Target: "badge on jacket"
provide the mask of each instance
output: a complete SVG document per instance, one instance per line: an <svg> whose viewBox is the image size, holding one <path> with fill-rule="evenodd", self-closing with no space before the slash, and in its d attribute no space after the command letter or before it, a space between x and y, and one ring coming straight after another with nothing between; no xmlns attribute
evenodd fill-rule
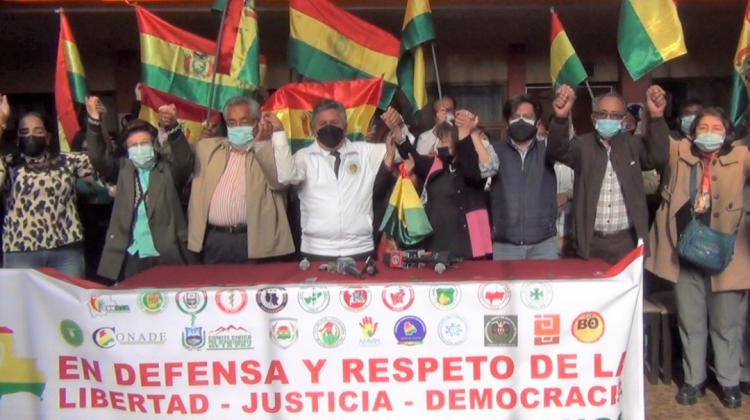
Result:
<svg viewBox="0 0 750 420"><path fill-rule="evenodd" d="M347 166L347 168L348 172L353 175L356 175L359 171L359 167L357 163L352 163Z"/></svg>

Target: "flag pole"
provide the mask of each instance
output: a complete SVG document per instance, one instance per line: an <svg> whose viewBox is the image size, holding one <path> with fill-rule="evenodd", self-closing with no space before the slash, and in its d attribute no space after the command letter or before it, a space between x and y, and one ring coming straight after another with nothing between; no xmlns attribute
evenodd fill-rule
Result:
<svg viewBox="0 0 750 420"><path fill-rule="evenodd" d="M434 66L437 85L439 98L441 105L442 108L443 106L443 99L440 80L439 72L436 57L435 47L435 43L431 41L431 46L433 62Z"/></svg>
<svg viewBox="0 0 750 420"><path fill-rule="evenodd" d="M584 80L584 81L591 98L593 104L594 100L595 102L595 97L593 93L592 89L587 79Z"/></svg>
<svg viewBox="0 0 750 420"><path fill-rule="evenodd" d="M218 62L223 36L223 31L228 10L229 6L228 1L224 6L221 19L219 31L214 58L215 62L214 69L212 76L211 81L209 92L208 104L206 118L204 126L208 127L209 125L210 118L214 97L217 73L216 69Z"/></svg>

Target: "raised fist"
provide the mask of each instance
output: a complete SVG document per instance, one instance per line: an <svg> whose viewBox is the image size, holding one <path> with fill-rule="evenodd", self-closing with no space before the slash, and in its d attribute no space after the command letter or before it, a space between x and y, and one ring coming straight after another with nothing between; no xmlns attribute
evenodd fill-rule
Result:
<svg viewBox="0 0 750 420"><path fill-rule="evenodd" d="M90 118L94 120L100 120L101 116L101 110L103 107L98 97L94 96L88 96L85 100L85 104L87 112Z"/></svg>
<svg viewBox="0 0 750 420"><path fill-rule="evenodd" d="M646 92L646 102L649 113L652 118L659 118L663 117L664 111L666 107L666 94L662 88L656 85L652 85Z"/></svg>
<svg viewBox="0 0 750 420"><path fill-rule="evenodd" d="M567 119L569 115L574 103L576 98L574 90L570 86L566 85L562 85L557 91L555 100L553 102L553 107L556 117L562 119Z"/></svg>

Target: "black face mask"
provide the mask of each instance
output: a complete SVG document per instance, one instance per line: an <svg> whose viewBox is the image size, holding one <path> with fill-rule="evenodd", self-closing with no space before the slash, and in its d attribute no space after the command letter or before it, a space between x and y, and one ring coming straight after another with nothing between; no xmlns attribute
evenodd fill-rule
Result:
<svg viewBox="0 0 750 420"><path fill-rule="evenodd" d="M327 147L332 149L339 145L344 138L344 129L340 127L332 125L327 125L317 130L317 140L322 144Z"/></svg>
<svg viewBox="0 0 750 420"><path fill-rule="evenodd" d="M454 157L454 155L450 154L450 148L448 147L438 147L437 150L437 157L445 164L447 164L453 161Z"/></svg>
<svg viewBox="0 0 750 420"><path fill-rule="evenodd" d="M44 151L46 147L46 136L38 136L31 135L20 138L20 145L21 151L25 156L33 158L39 157Z"/></svg>
<svg viewBox="0 0 750 420"><path fill-rule="evenodd" d="M533 125L521 120L512 123L509 127L509 134L512 139L518 142L524 142L530 140L536 136L537 132L537 128Z"/></svg>

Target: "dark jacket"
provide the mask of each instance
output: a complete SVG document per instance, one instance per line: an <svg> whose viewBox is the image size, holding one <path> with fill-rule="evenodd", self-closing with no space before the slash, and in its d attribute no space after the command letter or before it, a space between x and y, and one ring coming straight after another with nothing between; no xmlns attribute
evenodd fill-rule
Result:
<svg viewBox="0 0 750 420"><path fill-rule="evenodd" d="M556 175L554 168L554 159L548 156L546 144L535 140L530 144L523 162L520 155L509 137L493 144L500 162L498 174L493 178L490 196L493 221L493 241L518 245L531 245L539 243L556 235L556 222L558 214L556 197L557 191Z"/></svg>
<svg viewBox="0 0 750 420"><path fill-rule="evenodd" d="M425 210L432 225L447 206L458 206L459 213L464 217L454 221L462 232L463 242L455 249L461 249L464 258L482 258L492 253L489 218L484 193L484 187L486 180L482 178L477 154L470 137L456 143L456 154L459 159L454 169L458 175L454 179L454 186L457 199L456 203L437 202L429 198L430 184L439 177L449 175L448 168L436 157L423 156L418 154L414 145L407 141L397 146L401 157L406 159L410 155L414 158L415 164L414 172L424 184L423 188L428 190L428 199ZM428 248L431 242L442 242L449 241L453 238L428 238ZM427 249L433 251L446 251L445 249Z"/></svg>
<svg viewBox="0 0 750 420"><path fill-rule="evenodd" d="M190 176L193 168L193 154L181 130L176 130L168 139L173 154L185 156L170 163L157 155L157 162L151 171L146 202L149 225L155 246L160 255L160 265L183 265L193 262L191 255L187 250L187 224L180 200L180 192ZM128 248L132 241L132 232L136 207L136 196L140 190L137 171L134 164L128 159L114 157L105 150L100 127L89 123L87 133L88 155L94 169L107 179L117 179L114 206L98 271L99 275L114 280L119 278Z"/></svg>
<svg viewBox="0 0 750 420"><path fill-rule="evenodd" d="M575 242L578 255L585 259L589 258L596 216L596 211L602 184L607 165L607 152L597 133L586 134L568 141L568 122L554 117L549 126L548 152L553 158L573 168L575 177L573 204ZM642 175L642 171L655 169L659 170L667 164L669 159L669 133L667 125L663 118L650 119L646 137L635 136L623 131L611 139L611 163L620 183L628 213L639 238L648 241L648 212Z"/></svg>

